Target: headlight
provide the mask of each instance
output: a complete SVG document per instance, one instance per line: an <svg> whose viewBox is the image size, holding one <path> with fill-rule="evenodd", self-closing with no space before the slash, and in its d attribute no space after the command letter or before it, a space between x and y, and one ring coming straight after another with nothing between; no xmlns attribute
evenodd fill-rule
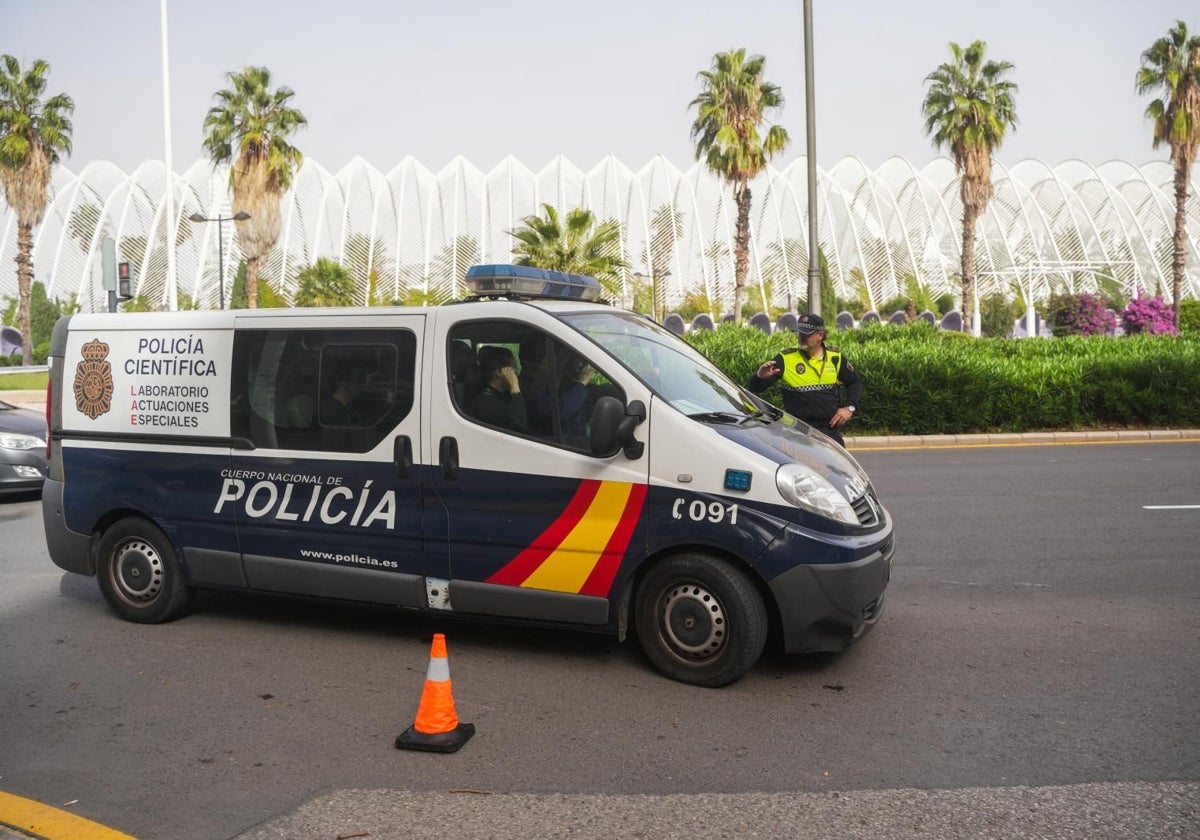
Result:
<svg viewBox="0 0 1200 840"><path fill-rule="evenodd" d="M860 524L857 515L845 497L823 478L796 464L785 464L777 470L777 487L784 498L795 505L822 516L853 525Z"/></svg>
<svg viewBox="0 0 1200 840"><path fill-rule="evenodd" d="M46 444L44 440L34 436L14 433L0 433L0 448L16 450L28 450L38 448L45 448Z"/></svg>

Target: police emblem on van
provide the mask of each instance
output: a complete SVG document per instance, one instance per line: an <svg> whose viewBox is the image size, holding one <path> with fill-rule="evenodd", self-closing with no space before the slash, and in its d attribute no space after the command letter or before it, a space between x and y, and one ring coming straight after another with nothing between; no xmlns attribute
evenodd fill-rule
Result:
<svg viewBox="0 0 1200 840"><path fill-rule="evenodd" d="M73 388L77 409L93 420L109 411L114 387L110 363L106 359L110 346L96 338L82 346L81 352L84 360L77 364Z"/></svg>

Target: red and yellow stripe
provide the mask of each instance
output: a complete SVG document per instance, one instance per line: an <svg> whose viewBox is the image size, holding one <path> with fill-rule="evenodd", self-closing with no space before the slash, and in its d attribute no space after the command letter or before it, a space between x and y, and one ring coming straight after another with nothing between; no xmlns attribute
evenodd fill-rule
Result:
<svg viewBox="0 0 1200 840"><path fill-rule="evenodd" d="M607 595L641 515L647 487L641 484L584 480L557 519L529 546L489 578L486 582L545 590L601 596Z"/></svg>

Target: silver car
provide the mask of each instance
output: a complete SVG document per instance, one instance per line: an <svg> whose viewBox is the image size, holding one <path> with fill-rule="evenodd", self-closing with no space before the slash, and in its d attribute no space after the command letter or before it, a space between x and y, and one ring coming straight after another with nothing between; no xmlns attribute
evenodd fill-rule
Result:
<svg viewBox="0 0 1200 840"><path fill-rule="evenodd" d="M0 495L40 491L47 474L47 454L46 445L47 429L45 417L39 412L19 407L0 400Z"/></svg>

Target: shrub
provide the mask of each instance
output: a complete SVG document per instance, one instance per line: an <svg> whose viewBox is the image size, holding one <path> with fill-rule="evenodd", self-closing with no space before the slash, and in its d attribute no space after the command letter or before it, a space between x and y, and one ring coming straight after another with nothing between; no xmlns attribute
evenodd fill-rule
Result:
<svg viewBox="0 0 1200 840"><path fill-rule="evenodd" d="M899 295L882 303L877 311L882 320L886 321L894 312L906 310L910 300L907 295Z"/></svg>
<svg viewBox="0 0 1200 840"><path fill-rule="evenodd" d="M966 334L943 331L920 325L837 331L829 336L862 375L866 386L851 434L950 434L1065 429L1129 427L1196 428L1200 421L1200 337L1137 335L1117 341L1100 336L1034 341L972 338ZM684 336L735 380L743 383L762 362L786 347L795 347L795 337L782 333L768 335L752 328L724 325L714 331L697 331ZM782 389L776 385L762 397L782 407Z"/></svg>
<svg viewBox="0 0 1200 840"><path fill-rule="evenodd" d="M992 293L982 298L981 305L981 332L984 337L1006 338L1011 335L1014 321L1018 314L1014 303L1010 302L1002 293Z"/></svg>
<svg viewBox="0 0 1200 840"><path fill-rule="evenodd" d="M1172 306L1164 302L1161 295L1151 298L1136 298L1130 301L1121 316L1125 332L1129 335L1142 334L1156 335L1161 334L1175 334L1179 332L1174 323L1174 312Z"/></svg>
<svg viewBox="0 0 1200 840"><path fill-rule="evenodd" d="M1180 304L1179 328L1181 333L1186 334L1200 334L1200 300L1182 300Z"/></svg>
<svg viewBox="0 0 1200 840"><path fill-rule="evenodd" d="M1087 336L1107 334L1116 328L1116 317L1109 310L1109 300L1086 292L1077 294L1057 294L1050 297L1047 305L1052 333L1056 336L1075 335Z"/></svg>

